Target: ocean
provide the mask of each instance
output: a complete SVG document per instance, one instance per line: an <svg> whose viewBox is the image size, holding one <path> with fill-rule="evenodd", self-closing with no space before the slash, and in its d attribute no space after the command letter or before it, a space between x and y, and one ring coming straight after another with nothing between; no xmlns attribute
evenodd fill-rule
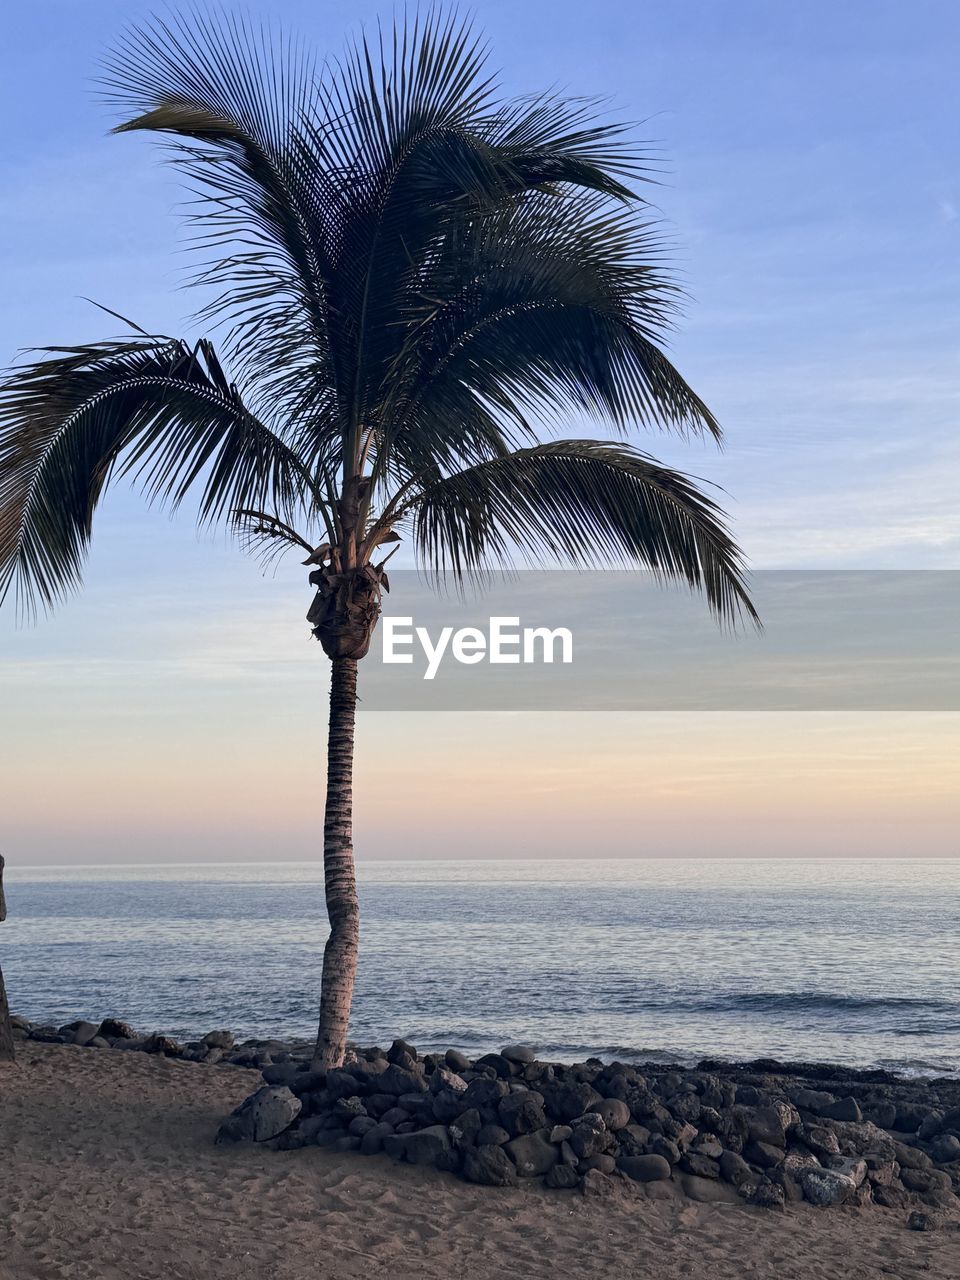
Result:
<svg viewBox="0 0 960 1280"><path fill-rule="evenodd" d="M556 1059L611 1058L689 1062L705 1056L818 1060L922 1074L960 1072L960 860L932 859L589 860L394 861L359 864L363 935L351 1036L361 1044L385 1044L400 1034L423 1051L454 1046L476 1053L521 1040ZM158 1029L186 1039L223 1026L245 1036L300 1038L314 1033L325 925L320 868L316 864L170 865L162 867L18 868L7 861L8 920L0 927L0 958L13 1011L56 1026L75 1018L121 1017L147 1033Z"/></svg>

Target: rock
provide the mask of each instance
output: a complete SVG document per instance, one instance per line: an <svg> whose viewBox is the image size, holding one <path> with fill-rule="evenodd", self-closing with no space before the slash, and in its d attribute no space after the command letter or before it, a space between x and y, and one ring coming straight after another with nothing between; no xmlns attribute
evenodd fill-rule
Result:
<svg viewBox="0 0 960 1280"><path fill-rule="evenodd" d="M524 1065L530 1064L536 1061L536 1054L532 1047L524 1045L513 1045L505 1047L501 1051L501 1056L508 1061Z"/></svg>
<svg viewBox="0 0 960 1280"><path fill-rule="evenodd" d="M308 1071L297 1071L293 1076L288 1086L294 1092L301 1097L309 1093L318 1092L324 1088L326 1072L320 1071L306 1070ZM389 1105L393 1104L391 1099Z"/></svg>
<svg viewBox="0 0 960 1280"><path fill-rule="evenodd" d="M476 1108L483 1112L485 1108L491 1107L496 1108L499 1104L500 1099L506 1096L508 1092L508 1088L504 1082L498 1079L489 1079L480 1077L469 1082L467 1090L461 1095L465 1108Z"/></svg>
<svg viewBox="0 0 960 1280"><path fill-rule="evenodd" d="M604 1147L606 1140L606 1131L604 1123L600 1116L591 1112L579 1118L573 1126L569 1144L572 1149L580 1159L599 1153Z"/></svg>
<svg viewBox="0 0 960 1280"><path fill-rule="evenodd" d="M513 1074L511 1062L500 1054L490 1053L482 1056L475 1061L474 1068L479 1071L493 1071L497 1077L503 1080L509 1080Z"/></svg>
<svg viewBox="0 0 960 1280"><path fill-rule="evenodd" d="M747 1135L753 1142L764 1143L781 1148L785 1148L786 1132L783 1115L779 1109L772 1105L758 1107L747 1112Z"/></svg>
<svg viewBox="0 0 960 1280"><path fill-rule="evenodd" d="M898 1209L904 1209L910 1201L910 1195L902 1187L883 1185L874 1185L873 1194L875 1203L884 1207Z"/></svg>
<svg viewBox="0 0 960 1280"><path fill-rule="evenodd" d="M449 1151L451 1146L450 1135L443 1125L435 1125L412 1133L406 1136L405 1154L407 1163L421 1165L436 1165L440 1157Z"/></svg>
<svg viewBox="0 0 960 1280"><path fill-rule="evenodd" d="M740 1198L736 1189L728 1184L717 1181L710 1177L703 1177L688 1173L681 1173L678 1180L682 1189L689 1198L699 1203L737 1203Z"/></svg>
<svg viewBox="0 0 960 1280"><path fill-rule="evenodd" d="M590 1085L584 1082L577 1084L568 1083L560 1084L543 1082L539 1091L545 1096L547 1109L562 1122L570 1122L590 1111L595 1104L602 1101L601 1095Z"/></svg>
<svg viewBox="0 0 960 1280"><path fill-rule="evenodd" d="M411 1044L403 1039L395 1039L386 1053L387 1061L392 1064L396 1064L403 1059L411 1059L415 1064L419 1056L415 1047Z"/></svg>
<svg viewBox="0 0 960 1280"><path fill-rule="evenodd" d="M585 1197L607 1199L615 1198L623 1194L621 1184L614 1178L595 1169L589 1169L580 1180L580 1190Z"/></svg>
<svg viewBox="0 0 960 1280"><path fill-rule="evenodd" d="M378 1127L378 1121L371 1117L364 1114L355 1116L348 1124L348 1134L355 1137L362 1138L368 1132Z"/></svg>
<svg viewBox="0 0 960 1280"><path fill-rule="evenodd" d="M689 1150L693 1153L706 1156L718 1160L723 1150L722 1143L713 1133L701 1133L695 1144Z"/></svg>
<svg viewBox="0 0 960 1280"><path fill-rule="evenodd" d="M466 1179L474 1184L493 1186L515 1186L518 1181L517 1168L502 1146L492 1145L479 1145L475 1150L469 1149L464 1153L463 1172Z"/></svg>
<svg viewBox="0 0 960 1280"><path fill-rule="evenodd" d="M849 1096L838 1100L828 1106L820 1113L827 1118L847 1122L860 1123L863 1119L860 1107L855 1098Z"/></svg>
<svg viewBox="0 0 960 1280"><path fill-rule="evenodd" d="M601 1153L580 1160L577 1167L582 1174L592 1170L596 1170L605 1174L613 1174L616 1170L616 1161L614 1157L605 1153Z"/></svg>
<svg viewBox="0 0 960 1280"><path fill-rule="evenodd" d="M656 1135L651 1142L651 1151L667 1160L671 1165L675 1165L681 1160L681 1152L677 1143L661 1135Z"/></svg>
<svg viewBox="0 0 960 1280"><path fill-rule="evenodd" d="M110 1039L128 1039L132 1040L137 1038L137 1033L129 1024L112 1018L102 1020L98 1030L100 1036Z"/></svg>
<svg viewBox="0 0 960 1280"><path fill-rule="evenodd" d="M938 1164L946 1164L960 1160L960 1140L952 1134L942 1134L935 1138L931 1145L930 1154L934 1162Z"/></svg>
<svg viewBox="0 0 960 1280"><path fill-rule="evenodd" d="M341 1124L348 1125L355 1117L362 1117L367 1115L362 1099L356 1096L346 1098L340 1098L333 1104L332 1114Z"/></svg>
<svg viewBox="0 0 960 1280"><path fill-rule="evenodd" d="M410 1115L405 1109L398 1107L392 1107L385 1112L380 1116L380 1120L388 1124L394 1129L400 1124L409 1121Z"/></svg>
<svg viewBox="0 0 960 1280"><path fill-rule="evenodd" d="M810 1202L819 1206L830 1206L842 1204L851 1197L857 1185L851 1176L828 1169L808 1167L800 1171L800 1182L805 1198Z"/></svg>
<svg viewBox="0 0 960 1280"><path fill-rule="evenodd" d="M895 1104L888 1100L878 1100L865 1105L864 1114L866 1119L883 1129L892 1129L895 1123L897 1111Z"/></svg>
<svg viewBox="0 0 960 1280"><path fill-rule="evenodd" d="M408 1133L394 1131L391 1135L384 1135L382 1142L382 1151L390 1158L397 1161L401 1161L405 1158Z"/></svg>
<svg viewBox="0 0 960 1280"><path fill-rule="evenodd" d="M933 1162L926 1153L916 1148L894 1141L893 1146L893 1153L901 1168L907 1168L923 1170L932 1168Z"/></svg>
<svg viewBox="0 0 960 1280"><path fill-rule="evenodd" d="M233 1048L235 1041L233 1033L228 1030L215 1030L206 1034L202 1039L202 1043L208 1047L221 1049L226 1052Z"/></svg>
<svg viewBox="0 0 960 1280"><path fill-rule="evenodd" d="M264 1067L261 1072L263 1078L266 1083L273 1086L283 1086L291 1088L296 1081L299 1074L295 1063L286 1063L282 1064L272 1064Z"/></svg>
<svg viewBox="0 0 960 1280"><path fill-rule="evenodd" d="M469 1109L461 1113L449 1126L450 1133L455 1142L462 1142L473 1143L479 1141L479 1135L483 1127L482 1117L477 1109Z"/></svg>
<svg viewBox="0 0 960 1280"><path fill-rule="evenodd" d="M822 1116L827 1114L826 1108L831 1107L836 1101L835 1096L829 1092L814 1090L806 1088L788 1090L788 1095L795 1106L803 1110Z"/></svg>
<svg viewBox="0 0 960 1280"><path fill-rule="evenodd" d="M98 1026L89 1022L84 1021L80 1021L73 1026L72 1035L72 1041L75 1045L82 1046L88 1045L98 1034Z"/></svg>
<svg viewBox="0 0 960 1280"><path fill-rule="evenodd" d="M568 1125L556 1125L551 1129L550 1136L550 1141L559 1143L568 1140L572 1135L572 1128Z"/></svg>
<svg viewBox="0 0 960 1280"><path fill-rule="evenodd" d="M382 1151L385 1138L393 1135L394 1131L390 1124L380 1121L362 1135L360 1149L364 1155L373 1155Z"/></svg>
<svg viewBox="0 0 960 1280"><path fill-rule="evenodd" d="M447 1067L452 1071L458 1073L469 1070L471 1063L470 1059L463 1053L454 1049L448 1049L444 1056L444 1060Z"/></svg>
<svg viewBox="0 0 960 1280"><path fill-rule="evenodd" d="M939 1189L949 1190L952 1184L949 1174L942 1170L930 1169L919 1169L903 1168L900 1174L902 1184L909 1190L920 1193L924 1193Z"/></svg>
<svg viewBox="0 0 960 1280"><path fill-rule="evenodd" d="M868 1171L866 1161L858 1158L844 1159L840 1165L834 1165L832 1171L843 1174L851 1178L855 1186L859 1187L866 1179Z"/></svg>
<svg viewBox="0 0 960 1280"><path fill-rule="evenodd" d="M933 1111L928 1114L918 1128L916 1136L923 1143L931 1140L943 1131L943 1113L939 1111Z"/></svg>
<svg viewBox="0 0 960 1280"><path fill-rule="evenodd" d="M929 1111L929 1108L922 1107L914 1103L898 1103L895 1119L891 1127L899 1132L916 1133Z"/></svg>
<svg viewBox="0 0 960 1280"><path fill-rule="evenodd" d="M522 1177L530 1177L544 1174L558 1162L559 1154L557 1146L549 1141L548 1131L544 1129L539 1132L527 1134L513 1139L505 1144L505 1149L516 1166L518 1174Z"/></svg>
<svg viewBox="0 0 960 1280"><path fill-rule="evenodd" d="M477 1145L492 1145L501 1146L510 1140L511 1134L503 1127L496 1124L488 1124L481 1127L476 1136Z"/></svg>
<svg viewBox="0 0 960 1280"><path fill-rule="evenodd" d="M685 1173L704 1179L719 1179L720 1171L718 1161L709 1157L693 1151L689 1151L682 1156L680 1164L681 1168Z"/></svg>
<svg viewBox="0 0 960 1280"><path fill-rule="evenodd" d="M553 1189L572 1189L579 1184L579 1175L576 1169L568 1165L558 1163L548 1170L544 1180L547 1187Z"/></svg>
<svg viewBox="0 0 960 1280"><path fill-rule="evenodd" d="M498 1111L501 1122L513 1137L535 1132L547 1126L547 1120L542 1104L542 1096L532 1091L509 1094L500 1100Z"/></svg>
<svg viewBox="0 0 960 1280"><path fill-rule="evenodd" d="M626 1102L615 1098L605 1098L591 1105L590 1111L601 1116L607 1130L618 1131L626 1127L631 1122L631 1111Z"/></svg>
<svg viewBox="0 0 960 1280"><path fill-rule="evenodd" d="M147 1038L143 1045L143 1050L150 1054L161 1054L165 1056L175 1056L179 1051L179 1046L173 1039L159 1033L154 1033Z"/></svg>
<svg viewBox="0 0 960 1280"><path fill-rule="evenodd" d="M442 1123L449 1123L457 1119L464 1111L468 1110L465 1100L466 1094L449 1089L444 1089L434 1096L430 1108L433 1118ZM407 1105L401 1098L401 1105ZM419 1111L419 1103L415 1108Z"/></svg>
<svg viewBox="0 0 960 1280"><path fill-rule="evenodd" d="M107 1049L111 1047L110 1042L104 1037L96 1034L88 1043L87 1047L102 1049Z"/></svg>
<svg viewBox="0 0 960 1280"><path fill-rule="evenodd" d="M620 1157L617 1162L619 1170L635 1181L644 1183L665 1180L671 1177L671 1165L662 1156L652 1154L638 1156Z"/></svg>
<svg viewBox="0 0 960 1280"><path fill-rule="evenodd" d="M908 1229L916 1231L931 1231L940 1229L943 1221L941 1215L934 1212L915 1210L909 1214L906 1224Z"/></svg>
<svg viewBox="0 0 960 1280"><path fill-rule="evenodd" d="M257 1142L265 1141L276 1136L288 1127L299 1116L302 1106L301 1100L286 1088L266 1088L256 1091L252 1108L253 1116L253 1140Z"/></svg>
<svg viewBox="0 0 960 1280"><path fill-rule="evenodd" d="M454 1093L463 1093L467 1088L467 1083L461 1076L446 1068L438 1067L433 1072L429 1081L429 1089L432 1094L436 1095L444 1091L450 1091Z"/></svg>
<svg viewBox="0 0 960 1280"><path fill-rule="evenodd" d="M785 1207L785 1195L783 1187L768 1180L761 1180L748 1195L748 1202L757 1207L766 1209L783 1211Z"/></svg>
<svg viewBox="0 0 960 1280"><path fill-rule="evenodd" d="M378 1077L377 1086L378 1091L398 1097L405 1094L425 1093L428 1088L426 1081L422 1075L417 1072L405 1069L392 1062ZM333 1073L327 1072L327 1088L330 1088L330 1077ZM355 1079L351 1078L352 1083L350 1093L355 1089Z"/></svg>
<svg viewBox="0 0 960 1280"><path fill-rule="evenodd" d="M277 1136L289 1127L300 1113L302 1103L289 1089L264 1086L246 1099L221 1125L216 1138L216 1142L233 1141L266 1141Z"/></svg>
<svg viewBox="0 0 960 1280"><path fill-rule="evenodd" d="M775 1167L784 1161L785 1153L782 1148L768 1143L751 1141L744 1148L743 1155L750 1163L762 1169L767 1170Z"/></svg>
<svg viewBox="0 0 960 1280"><path fill-rule="evenodd" d="M723 1180L736 1187L741 1187L754 1182L754 1174L746 1160L739 1154L729 1151L723 1151L719 1163L720 1174Z"/></svg>

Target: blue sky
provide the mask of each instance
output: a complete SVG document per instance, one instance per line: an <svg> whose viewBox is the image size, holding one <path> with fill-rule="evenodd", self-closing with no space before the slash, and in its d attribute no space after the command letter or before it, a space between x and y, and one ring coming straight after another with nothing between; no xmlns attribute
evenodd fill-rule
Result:
<svg viewBox="0 0 960 1280"><path fill-rule="evenodd" d="M738 535L753 564L766 568L960 568L960 445L956 425L960 372L960 134L957 128L956 50L960 41L960 9L948 2L753 3L746 0L659 3L481 0L474 10L509 94L559 85L575 93L606 93L664 155L663 184L653 190L691 301L672 348L676 362L726 426L725 452L659 437L646 444L655 454L724 485ZM184 332L191 299L178 291L177 184L146 137L107 137L111 119L92 91L97 59L124 24L149 14L153 4L46 1L7 12L0 84L6 138L0 162L0 262L5 288L0 323L0 358L26 346L91 339L115 331L116 323L81 300L91 296L157 331ZM27 796L34 796L51 766L70 768L70 744L83 732L109 773L112 743L153 735L167 753L150 765L175 790L177 734L212 743L202 705L176 703L176 690L155 675L166 653L194 662L197 644L216 666L216 701L227 687L242 701L250 660L242 645L259 629L256 662L269 662L263 636L301 647L306 594L295 564L270 583L222 542L198 542L186 517L172 524L122 491L106 502L96 529L86 592L37 631L15 633L9 613L0 622L0 654L22 695L12 737ZM332 52L385 5L281 2L259 6ZM142 704L133 680L116 706L88 667L71 680L71 638L80 632L105 661L142 662ZM316 727L294 729L297 706L268 717L269 696L260 688L259 722L292 752ZM52 826L29 845L48 861L55 842ZM316 704L322 710L324 674L314 660ZM925 768L914 736L910 768ZM138 726L117 739L117 720ZM33 830L25 808L17 830Z"/></svg>
<svg viewBox="0 0 960 1280"><path fill-rule="evenodd" d="M605 93L660 146L668 171L654 195L677 247L677 264L692 297L673 354L726 426L725 454L655 440L655 450L725 485L744 545L757 566L950 567L958 563L960 450L954 423L960 347L960 175L953 52L960 37L960 14L951 3L693 3L486 3L474 9L511 93L558 83L574 92ZM107 138L109 118L90 88L99 54L122 27L154 6L50 1L9 14L3 84L5 131L0 207L6 304L0 324L0 351L9 356L22 345L96 337L114 326L80 299L90 295L153 328L181 333L191 299L177 292L177 187L146 138ZM263 7L331 50L383 8L283 2Z"/></svg>

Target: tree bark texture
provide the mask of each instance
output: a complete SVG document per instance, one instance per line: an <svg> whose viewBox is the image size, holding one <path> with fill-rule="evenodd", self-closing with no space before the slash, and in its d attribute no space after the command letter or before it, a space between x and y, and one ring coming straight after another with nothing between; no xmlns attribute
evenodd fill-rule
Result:
<svg viewBox="0 0 960 1280"><path fill-rule="evenodd" d="M343 1064L359 947L359 905L356 886L352 834L352 790L357 674L357 659L339 656L332 661L327 769L327 786L324 823L324 866L325 896L330 929L323 960L320 1018L313 1067L326 1069Z"/></svg>

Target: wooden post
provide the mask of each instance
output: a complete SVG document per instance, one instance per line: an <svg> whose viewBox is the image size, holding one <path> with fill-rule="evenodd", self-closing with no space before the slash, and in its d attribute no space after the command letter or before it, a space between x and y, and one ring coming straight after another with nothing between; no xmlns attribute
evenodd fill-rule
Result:
<svg viewBox="0 0 960 1280"><path fill-rule="evenodd" d="M0 1061L13 1061L15 1057L15 1051L8 1005L3 978L2 969L0 967ZM0 854L0 923L6 918L6 907L3 886L3 879L4 859Z"/></svg>

